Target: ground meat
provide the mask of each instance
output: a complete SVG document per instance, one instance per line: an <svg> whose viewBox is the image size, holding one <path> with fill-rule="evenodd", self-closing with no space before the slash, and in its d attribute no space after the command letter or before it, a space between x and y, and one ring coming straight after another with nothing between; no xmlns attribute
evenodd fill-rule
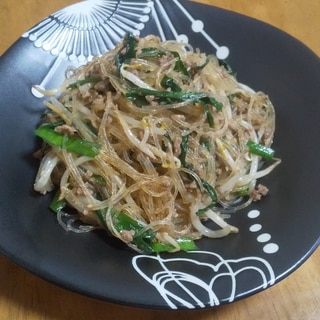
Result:
<svg viewBox="0 0 320 320"><path fill-rule="evenodd" d="M86 196L86 194L83 189L79 186L74 186L72 190L73 194L77 195L78 196ZM85 181L85 185L88 190L89 190L90 194L93 194L92 185L90 183L86 182Z"/></svg>
<svg viewBox="0 0 320 320"><path fill-rule="evenodd" d="M173 152L175 156L179 156L181 153L181 149L182 137L180 136L177 137L176 136L173 142Z"/></svg>
<svg viewBox="0 0 320 320"><path fill-rule="evenodd" d="M171 187L171 183L170 179L163 179L162 183L162 187L164 191L169 190Z"/></svg>
<svg viewBox="0 0 320 320"><path fill-rule="evenodd" d="M101 94L102 94L106 93L109 87L109 83L106 81L100 81L94 85L94 89L100 93Z"/></svg>
<svg viewBox="0 0 320 320"><path fill-rule="evenodd" d="M133 241L133 237L135 233L133 230L123 230L120 232L121 238L125 243L129 243Z"/></svg>
<svg viewBox="0 0 320 320"><path fill-rule="evenodd" d="M186 119L185 115L179 114L175 114L171 116L171 119L177 122L185 121Z"/></svg>
<svg viewBox="0 0 320 320"><path fill-rule="evenodd" d="M96 76L100 76L101 74L101 68L99 64L94 64L92 68L87 71L85 77L86 75L86 78L94 77Z"/></svg>
<svg viewBox="0 0 320 320"><path fill-rule="evenodd" d="M196 182L194 181L190 182L192 183L186 184L186 188L189 189L197 189L198 187Z"/></svg>
<svg viewBox="0 0 320 320"><path fill-rule="evenodd" d="M240 100L236 100L236 102L234 104L236 107L239 113L246 113L248 108L248 105L246 103L239 99Z"/></svg>
<svg viewBox="0 0 320 320"><path fill-rule="evenodd" d="M105 99L103 95L99 94L100 95L97 95L93 101L93 104L96 105L103 105L105 103Z"/></svg>
<svg viewBox="0 0 320 320"><path fill-rule="evenodd" d="M270 138L272 138L273 133L273 129L269 127L266 127L265 130L264 134L262 138L263 140L261 141L265 144L268 144L270 142Z"/></svg>
<svg viewBox="0 0 320 320"><path fill-rule="evenodd" d="M168 63L174 59L175 58L171 55L164 55L159 59L160 65L161 66L162 66Z"/></svg>
<svg viewBox="0 0 320 320"><path fill-rule="evenodd" d="M154 107L158 105L158 103L155 99L155 96L151 95L146 95L145 98L148 103L152 106Z"/></svg>
<svg viewBox="0 0 320 320"><path fill-rule="evenodd" d="M33 157L38 160L41 160L43 157L45 153L45 150L43 149L39 149L33 153Z"/></svg>
<svg viewBox="0 0 320 320"><path fill-rule="evenodd" d="M84 175L84 180L89 180L93 175L93 173L89 170L88 169Z"/></svg>
<svg viewBox="0 0 320 320"><path fill-rule="evenodd" d="M262 196L266 196L268 194L269 190L266 186L259 184L252 192L251 196L252 196L253 201L257 201L261 200Z"/></svg>
<svg viewBox="0 0 320 320"><path fill-rule="evenodd" d="M58 116L54 113L50 112L46 114L45 117L44 122L48 123L52 123L56 122L60 120L59 116ZM62 100L58 99L60 100L58 101L64 101ZM63 102L64 104L67 102Z"/></svg>
<svg viewBox="0 0 320 320"><path fill-rule="evenodd" d="M81 187L77 186L72 189L73 194L77 195L78 196L85 196L85 194L82 189Z"/></svg>
<svg viewBox="0 0 320 320"><path fill-rule="evenodd" d="M87 103L92 102L95 98L95 94L94 96L95 91L93 90L89 90L91 89L90 85L83 85L79 87L79 91L80 99Z"/></svg>
<svg viewBox="0 0 320 320"><path fill-rule="evenodd" d="M75 134L76 133L76 129L73 127L66 124L64 124L60 126L57 126L55 129L56 132L61 134L65 134L69 136L71 136Z"/></svg>

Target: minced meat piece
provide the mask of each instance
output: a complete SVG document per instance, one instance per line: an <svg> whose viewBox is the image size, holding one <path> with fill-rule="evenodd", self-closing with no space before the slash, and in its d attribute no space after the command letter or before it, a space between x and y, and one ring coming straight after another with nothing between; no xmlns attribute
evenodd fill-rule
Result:
<svg viewBox="0 0 320 320"><path fill-rule="evenodd" d="M266 196L268 194L269 190L267 187L261 184L259 184L252 192L251 194L253 201L257 201L261 200L262 196Z"/></svg>

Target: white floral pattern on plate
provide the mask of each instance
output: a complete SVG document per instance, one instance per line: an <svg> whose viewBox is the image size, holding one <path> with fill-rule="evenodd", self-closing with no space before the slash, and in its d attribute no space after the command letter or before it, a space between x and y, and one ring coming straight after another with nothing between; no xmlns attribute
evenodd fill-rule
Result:
<svg viewBox="0 0 320 320"><path fill-rule="evenodd" d="M232 302L241 295L248 295L254 291L267 288L275 283L275 275L272 267L266 259L256 256L243 257L236 259L226 259L216 252L203 251L192 251L187 253L188 257L177 257L163 258L160 254L155 256L145 255L137 255L132 260L133 267L137 273L155 288L171 309L177 309L181 307L190 309L197 308L204 308L207 306L216 306L220 305L222 301ZM274 254L279 250L279 246L275 243L269 242L272 236L267 233L263 232L263 226L256 223L248 227L250 232L257 234L256 242L264 244L263 248L264 254ZM238 289L240 277L257 277L256 283L261 286L250 287ZM246 214L249 219L255 221L262 213L258 210L251 210ZM200 300L199 296L206 297L206 300ZM225 296L220 294L225 290ZM218 287L219 283L225 288ZM200 290L203 294L196 294ZM152 274L149 270L153 270Z"/></svg>
<svg viewBox="0 0 320 320"><path fill-rule="evenodd" d="M132 263L135 270L147 281L157 289L159 293L166 302L170 308L175 309L182 307L190 309L197 308L203 308L207 306L218 306L222 300L233 302L236 296L240 294L251 294L249 289L246 293L241 290L237 291L238 278L246 274L250 277L257 276L260 280L260 287L251 288L251 290L264 289L275 283L275 276L272 267L265 259L257 257L245 257L237 259L225 259L217 253L205 251L192 251L188 253L189 258L174 257L165 259L160 255L155 256L145 255L138 255L133 258ZM222 281L224 287L228 291L224 297L219 296L217 292L221 292L221 285ZM149 270L159 269L158 271L150 274ZM220 281L220 286L217 291L216 288ZM199 289L203 294L198 295ZM199 296L204 297L200 300Z"/></svg>

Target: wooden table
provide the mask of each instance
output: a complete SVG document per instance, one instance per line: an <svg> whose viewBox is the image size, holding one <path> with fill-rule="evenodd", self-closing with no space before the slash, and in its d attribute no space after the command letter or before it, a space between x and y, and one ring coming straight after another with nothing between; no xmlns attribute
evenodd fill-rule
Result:
<svg viewBox="0 0 320 320"><path fill-rule="evenodd" d="M320 311L320 247L300 268L286 279L267 290L256 295L229 305L206 310L172 312L168 311L155 311L116 305L100 301L93 300L68 291L42 280L17 266L0 255L0 320L23 320L84 319L88 320L111 319L119 320L126 319L173 319L177 320L182 319L212 320L217 319L229 320L234 319L262 319L314 320L319 319ZM245 1L241 0L197 0L200 2L207 3L251 16L269 23L282 29L302 41L320 56L320 0L310 0L306 1L294 0ZM0 56L25 31L51 13L67 5L78 2L73 0L53 0L49 1L31 0L18 1L6 0L0 0L0 20L2 25L0 39Z"/></svg>

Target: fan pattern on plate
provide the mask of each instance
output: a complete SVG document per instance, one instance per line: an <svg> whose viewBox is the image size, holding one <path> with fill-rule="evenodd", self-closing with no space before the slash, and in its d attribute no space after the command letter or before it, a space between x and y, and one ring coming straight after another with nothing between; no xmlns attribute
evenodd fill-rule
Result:
<svg viewBox="0 0 320 320"><path fill-rule="evenodd" d="M151 11L152 1L148 0L136 1L90 0L74 4L59 11L51 15L36 26L23 35L33 41L36 47L42 47L45 51L50 51L52 55L60 55L72 61L86 62L93 57L113 48L123 38L126 33L138 34L144 27L144 23L148 21Z"/></svg>

